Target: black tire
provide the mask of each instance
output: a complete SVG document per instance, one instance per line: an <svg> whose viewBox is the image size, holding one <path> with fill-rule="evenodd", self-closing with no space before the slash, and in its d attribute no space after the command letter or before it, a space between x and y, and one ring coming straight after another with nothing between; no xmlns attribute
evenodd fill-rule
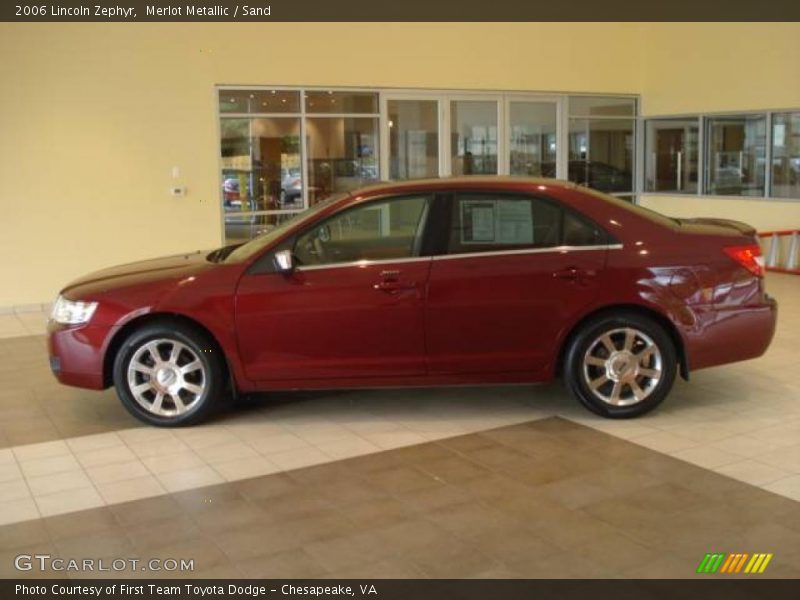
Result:
<svg viewBox="0 0 800 600"><path fill-rule="evenodd" d="M177 321L163 320L144 325L129 335L118 349L113 366L113 380L118 395L124 407L135 417L148 424L164 427L175 427L195 424L206 418L215 407L220 405L227 391L227 381L224 360L216 344L200 331ZM158 392L154 389L146 390L138 395L144 404L138 401L129 381L129 368L135 357L139 366L156 366L152 348L168 361L163 366L147 375L138 371L132 375L139 386L152 381L152 385L161 385L154 373L165 374L165 383L174 382L172 390L177 390L177 394L162 392L161 410L157 413L145 408L148 401L155 401ZM180 369L171 366L172 348L180 348L174 365L182 365ZM201 389L200 393L190 392L181 385L190 386L194 389ZM193 369L185 375L179 371L185 368Z"/></svg>
<svg viewBox="0 0 800 600"><path fill-rule="evenodd" d="M668 332L655 320L631 311L618 311L601 314L582 325L570 338L564 359L563 368L564 381L570 393L590 411L607 418L630 418L642 415L654 409L667 397L674 383L677 371L677 358L675 346ZM631 402L625 405L613 404L616 380L609 377L624 379L633 377L640 394L647 386L651 386L644 397L638 401L631 383L620 383L621 393L617 393L618 402ZM660 378L633 375L641 368L648 373L656 371L656 353L651 350L644 355L648 358L637 358L642 349L647 348L649 344L655 345L660 356ZM626 333L630 329L642 334L633 337L632 351L628 352L624 349L627 340ZM599 339L608 333L617 354L612 353ZM585 363L589 350L594 361L609 359L605 367ZM587 379L596 384L605 380L594 392ZM607 396L607 401L597 395Z"/></svg>

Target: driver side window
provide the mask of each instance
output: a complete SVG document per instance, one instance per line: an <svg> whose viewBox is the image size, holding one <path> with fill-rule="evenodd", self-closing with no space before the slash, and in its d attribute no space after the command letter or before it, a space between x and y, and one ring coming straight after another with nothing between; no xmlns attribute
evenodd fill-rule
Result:
<svg viewBox="0 0 800 600"><path fill-rule="evenodd" d="M298 266L308 266L354 262L362 260L385 260L406 258L418 255L431 197L424 195L414 195L372 201L347 209L315 225L298 237L294 250L294 256Z"/></svg>

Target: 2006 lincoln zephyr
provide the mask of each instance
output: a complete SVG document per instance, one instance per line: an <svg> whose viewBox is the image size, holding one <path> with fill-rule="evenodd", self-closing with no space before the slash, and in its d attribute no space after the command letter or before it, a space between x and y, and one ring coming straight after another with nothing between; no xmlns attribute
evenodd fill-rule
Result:
<svg viewBox="0 0 800 600"><path fill-rule="evenodd" d="M256 239L238 246L135 263L94 273L65 287L55 304L48 330L52 369L62 383L99 390L114 385L127 410L153 425L182 425L199 421L226 395L260 390L540 382L561 375L572 394L590 410L607 417L633 417L655 408L667 395L678 372L687 379L691 370L757 357L766 351L775 330L777 303L764 292L762 258L752 227L722 219L673 219L573 184L550 180L468 177L380 185L329 199Z"/></svg>

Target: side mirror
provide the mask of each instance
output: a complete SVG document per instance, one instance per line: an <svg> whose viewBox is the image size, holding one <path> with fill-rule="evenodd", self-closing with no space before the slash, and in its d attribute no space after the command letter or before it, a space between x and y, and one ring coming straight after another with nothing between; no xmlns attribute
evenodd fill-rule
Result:
<svg viewBox="0 0 800 600"><path fill-rule="evenodd" d="M281 273L291 273L294 269L292 251L287 249L279 251L274 254L274 260L277 271Z"/></svg>

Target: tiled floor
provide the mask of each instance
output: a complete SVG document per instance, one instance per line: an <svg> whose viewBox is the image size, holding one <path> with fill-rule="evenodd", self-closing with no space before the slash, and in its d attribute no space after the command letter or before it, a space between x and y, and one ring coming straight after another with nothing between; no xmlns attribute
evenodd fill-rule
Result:
<svg viewBox="0 0 800 600"><path fill-rule="evenodd" d="M763 533L774 547L784 533L785 521L761 523L760 507L796 510L800 496L800 363L796 349L800 343L800 277L769 275L767 286L780 302L779 330L770 352L759 360L694 373L690 384L680 381L661 409L641 419L609 422L587 413L570 399L559 385L425 390L329 392L259 396L220 414L210 423L190 429L168 430L143 427L122 409L111 390L100 393L60 387L48 373L42 336L25 335L43 328L44 313L0 314L0 525L0 539L21 539L19 531L47 531L40 543L63 552L47 523L74 523L71 533L81 539L94 530L94 518L114 529L124 511L133 511L140 536L153 538L146 507L173 506L184 498L213 498L291 480L309 473L335 480L343 465L374 464L365 490L378 481L404 486L407 474L392 467L395 457L438 452L455 443L477 445L478 460L462 448L457 456L415 466L436 482L459 483L459 489L438 492L444 505L423 508L424 518L442 528L451 515L441 507L472 502L460 483L499 465L515 471L514 482L536 487L534 497L527 488L512 488L503 498L517 510L540 506L543 493L565 533L579 539L598 536L632 559L628 565L610 564L602 551L587 559L598 574L618 573L625 569L647 576L660 569L632 556L658 556L661 564L674 566L690 554L681 539L705 540L706 552L735 539L744 544L746 535ZM459 527L485 529L475 545L453 544L452 564L463 570L469 556L487 558L486 568L472 569L477 576L532 575L553 567L558 559L542 557L538 567L495 555L491 542L498 544L511 524L490 511L470 505ZM259 541L292 503L290 496L283 504L262 501L256 514L250 504L241 504L242 515L214 518L258 521L258 535L241 532L241 539L222 548L215 537L196 546L224 574L224 557L234 558L239 544L265 555ZM735 538L700 523L697 514L682 529L676 517L663 520L674 528L658 529L658 514L684 501L716 525L723 525L713 506L727 506L731 499L742 499L737 523L746 528ZM303 546L275 550L272 564L278 575L348 574L348 565L322 561ZM347 519L389 527L394 514L410 517L404 508L387 499ZM438 573L393 555L374 565L375 572L447 576L446 566ZM694 497L673 489L675 472L709 486L690 491L705 495L702 509ZM296 527L326 531L330 520L309 500L310 523L297 519ZM183 515L168 530L180 540L205 527ZM142 551L126 529L125 542L109 540L106 547ZM325 482L345 499L359 493L340 482ZM627 468L627 456L647 457L645 470ZM430 552L442 551L437 564L448 565L446 544L431 543ZM481 451L479 445L500 435L504 443ZM555 557L574 548L561 542L550 554ZM536 556L524 550L535 541L520 540L519 554ZM637 538L624 527L647 528ZM339 533L349 538L359 530L346 527ZM238 572L255 574L256 564L248 571L237 561ZM628 533L598 527L596 520ZM665 549L654 547L658 531ZM504 433L481 433L499 426ZM787 535L798 554L797 538ZM502 489L509 482L492 479Z"/></svg>
<svg viewBox="0 0 800 600"><path fill-rule="evenodd" d="M548 418L305 468L0 527L0 576L13 576L12 559L21 553L47 553L53 556L103 558L108 566L114 558L194 559L193 577L371 577L583 577L692 577L706 551L768 551L775 555L764 575L774 577L800 577L800 504L642 447L559 418ZM152 574L128 567L114 576L145 577ZM42 576L38 569L23 576Z"/></svg>

